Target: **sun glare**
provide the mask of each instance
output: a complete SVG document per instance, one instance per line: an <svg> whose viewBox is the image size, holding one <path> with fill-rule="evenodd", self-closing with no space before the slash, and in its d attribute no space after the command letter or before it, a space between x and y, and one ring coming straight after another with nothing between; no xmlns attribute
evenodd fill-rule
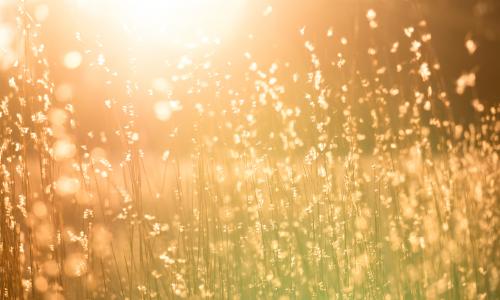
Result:
<svg viewBox="0 0 500 300"><path fill-rule="evenodd" d="M74 0L81 7L92 13L99 14L111 11L107 16L114 14L114 21L125 30L139 39L161 39L166 42L183 43L193 43L202 39L220 37L228 33L233 24L238 18L247 0L233 0L229 1L221 0L107 0Z"/></svg>

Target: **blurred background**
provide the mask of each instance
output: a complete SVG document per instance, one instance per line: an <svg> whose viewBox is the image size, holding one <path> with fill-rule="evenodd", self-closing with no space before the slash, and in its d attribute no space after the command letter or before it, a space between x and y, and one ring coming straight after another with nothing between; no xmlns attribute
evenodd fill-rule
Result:
<svg viewBox="0 0 500 300"><path fill-rule="evenodd" d="M425 31L431 34L432 40L426 58L432 64L439 64L438 79L448 94L457 122L466 123L472 120L474 111L470 99L478 99L486 106L500 101L500 2L492 0L427 0L423 1L363 0L305 1L293 0L181 1L26 0L25 4L35 24L40 24L39 35L32 46L43 46L54 84L53 97L62 105L69 102L74 105L81 135L85 136L92 132L98 137L116 127L109 115L105 103L130 103L139 116L152 116L138 119L150 139L146 142L155 145L164 139L157 134L192 136L194 118L202 111L219 110L232 101L251 97L254 92L248 82L253 81L252 62L259 62L254 68L268 71L279 65L276 78L288 88L283 101L300 103L305 80L293 80L293 74L306 78L312 64L306 43L311 44L323 67L323 75L329 85L340 85L344 76L328 69L342 54L349 68L368 74L374 69L367 50L388 50L405 37L404 29L426 21ZM0 93L5 93L11 70L17 59L22 43L16 23L16 12L20 1L0 0ZM457 90L457 81L462 75L474 73L474 87L463 91ZM410 59L410 51L400 52L400 60Z"/></svg>

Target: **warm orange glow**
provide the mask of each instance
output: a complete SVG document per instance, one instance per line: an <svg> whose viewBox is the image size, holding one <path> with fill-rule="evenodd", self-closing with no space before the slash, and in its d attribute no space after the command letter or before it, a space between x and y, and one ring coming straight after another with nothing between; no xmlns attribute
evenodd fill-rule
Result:
<svg viewBox="0 0 500 300"><path fill-rule="evenodd" d="M0 0L0 299L497 299L500 289L499 248L500 142L500 57L500 0L115 0Z"/></svg>
<svg viewBox="0 0 500 300"><path fill-rule="evenodd" d="M75 69L79 67L81 65L82 61L82 55L77 51L73 51L66 53L64 57L64 66L68 68L69 69Z"/></svg>
<svg viewBox="0 0 500 300"><path fill-rule="evenodd" d="M73 0L80 7L91 14L100 14L104 10L111 10L107 22L114 22L120 26L127 32L131 33L134 39L144 40L161 39L165 42L183 45L191 45L199 43L207 39L220 38L230 31L233 23L237 21L245 5L248 0L185 0L181 1L173 0Z"/></svg>

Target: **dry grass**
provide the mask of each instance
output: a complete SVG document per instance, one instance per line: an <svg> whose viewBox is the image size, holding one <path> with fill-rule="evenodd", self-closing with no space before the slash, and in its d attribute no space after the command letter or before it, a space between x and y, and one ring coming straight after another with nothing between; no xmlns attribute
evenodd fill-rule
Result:
<svg viewBox="0 0 500 300"><path fill-rule="evenodd" d="M384 60L395 48L366 55L373 68L367 73L356 71L356 64L348 61L346 67L341 56L332 61L336 78L345 78L337 83L324 78L325 68L311 42L304 38L310 71L298 77L305 82L298 92L306 104L287 103L288 87L282 80L274 71L251 68L247 86L253 92L247 102L222 101L216 110L197 106L191 145L185 149L173 145L163 153L141 148L144 131L129 99L106 102L118 144L104 143L94 150L79 134L80 126L72 105L54 101L54 85L48 74L48 65L33 33L37 31L21 5L19 27L23 37L23 59L10 70L9 91L1 101L0 192L0 299L182 299L497 299L499 279L499 156L499 106L485 107L474 101L476 121L470 124L455 123L446 92L423 23L407 28L399 44L405 54ZM366 26L373 26L374 16L369 13ZM463 80L464 89L475 89Z"/></svg>

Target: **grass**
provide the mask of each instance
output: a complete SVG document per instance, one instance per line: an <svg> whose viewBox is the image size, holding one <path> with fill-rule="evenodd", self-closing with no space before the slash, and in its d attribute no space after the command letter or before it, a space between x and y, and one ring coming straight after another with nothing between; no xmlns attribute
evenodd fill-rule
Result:
<svg viewBox="0 0 500 300"><path fill-rule="evenodd" d="M106 103L114 134L97 149L82 137L78 112L71 104L54 101L54 83L50 80L48 63L37 47L36 30L24 6L20 4L18 29L22 34L22 59L10 71L9 88L1 103L0 190L0 299L201 299L498 299L499 165L499 106L482 107L475 102L475 121L465 125L455 121L439 69L422 59L437 60L427 39L425 22L410 30L419 33L400 41L406 52L399 57L383 60L391 52L367 55L374 69L367 73L358 71L355 63L333 60L335 76L346 79L340 83L324 78L326 71L311 41L304 40L309 72L300 76L305 81L297 93L304 97L305 104L287 103L288 86L272 83L273 71L252 69L245 84L253 93L247 102L221 101L219 110L197 109L190 145L183 148L174 143L164 152L143 148L143 136L149 134L140 128L141 120L129 98ZM405 72L397 71L404 64Z"/></svg>

